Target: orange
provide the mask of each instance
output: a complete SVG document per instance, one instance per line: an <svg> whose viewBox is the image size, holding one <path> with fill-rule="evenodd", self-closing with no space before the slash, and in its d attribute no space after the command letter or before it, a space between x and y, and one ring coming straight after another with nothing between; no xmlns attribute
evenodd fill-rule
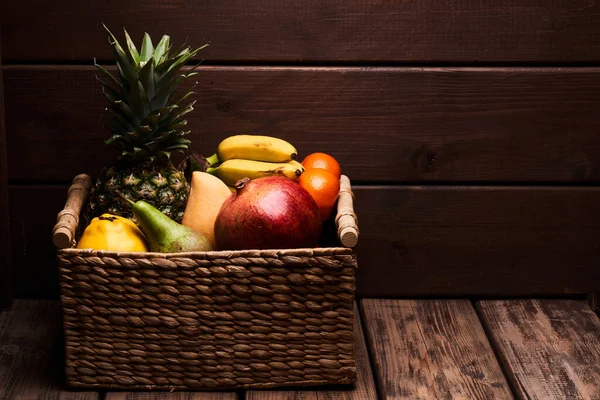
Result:
<svg viewBox="0 0 600 400"><path fill-rule="evenodd" d="M328 171L323 169L314 168L305 170L301 175L298 182L305 189L309 192L319 207L322 222L328 219L332 212L340 189L340 182L338 178Z"/></svg>
<svg viewBox="0 0 600 400"><path fill-rule="evenodd" d="M335 158L328 154L320 152L316 152L309 155L302 161L302 164L306 170L315 168L322 169L326 170L333 174L339 181L341 174L341 169L339 164Z"/></svg>

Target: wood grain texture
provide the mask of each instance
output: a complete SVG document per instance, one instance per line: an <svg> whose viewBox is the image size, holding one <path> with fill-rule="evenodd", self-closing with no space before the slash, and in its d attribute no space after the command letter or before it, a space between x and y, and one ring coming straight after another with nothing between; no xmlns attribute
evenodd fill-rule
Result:
<svg viewBox="0 0 600 400"><path fill-rule="evenodd" d="M376 375L382 399L513 399L510 390L473 308L468 300L398 300L366 299L361 302Z"/></svg>
<svg viewBox="0 0 600 400"><path fill-rule="evenodd" d="M357 250L359 263L357 274L358 295L368 297L463 295L568 295L596 292L600 286L600 270L597 266L600 258L600 210L597 206L600 195L600 188L550 187L518 187L420 186L376 187L357 187L355 207L358 216L361 235Z"/></svg>
<svg viewBox="0 0 600 400"><path fill-rule="evenodd" d="M165 392L107 392L103 400L238 400L238 394L231 392L215 393L217 392L171 392L173 393Z"/></svg>
<svg viewBox="0 0 600 400"><path fill-rule="evenodd" d="M490 0L485 2L424 0L416 2L365 0L308 0L300 3L268 0L248 2L237 0L223 2L216 0L205 1L179 0L160 3L144 0L133 3L110 0L101 2L85 1L62 6L41 0L29 0L20 2L2 1L0 13L4 17L3 33L6 38L5 56L9 61L70 60L90 62L94 56L101 59L111 57L101 22L118 32L124 25L137 40L146 29L153 35L170 34L177 43L184 41L194 45L211 42L212 46L200 56L212 60L352 61L356 60L416 62L545 61L552 62L597 61L600 53L600 39L597 34L597 27L600 23L600 3L590 0L580 1L558 0L549 3L541 0L516 1L512 0Z"/></svg>
<svg viewBox="0 0 600 400"><path fill-rule="evenodd" d="M2 38L0 33L0 310L9 308L12 301L12 270L11 247L9 220L8 187L8 168L6 150L6 137L4 119L4 103L3 80L1 49Z"/></svg>
<svg viewBox="0 0 600 400"><path fill-rule="evenodd" d="M518 300L484 301L478 302L478 308L489 333L514 389L519 398L529 400L596 399L600 397L600 320L591 310L585 301L565 300Z"/></svg>
<svg viewBox="0 0 600 400"><path fill-rule="evenodd" d="M62 316L59 302L53 301L15 300L12 309L8 311L0 312L0 399L82 400L100 400L99 394L95 392L79 392L67 390L64 385L65 378L63 372L64 365L63 346L61 330L61 320Z"/></svg>
<svg viewBox="0 0 600 400"><path fill-rule="evenodd" d="M354 335L355 356L357 362L358 378L353 388L330 388L324 387L317 390L284 390L262 391L246 391L245 400L377 400L377 395L373 375L371 369L370 363L359 312L358 308L355 304Z"/></svg>
<svg viewBox="0 0 600 400"><path fill-rule="evenodd" d="M225 136L240 133L270 134L289 140L298 148L301 158L316 150L330 153L340 161L343 171L354 181L401 182L600 182L600 138L597 134L600 124L600 68L349 68L251 67L203 67L195 78L198 103L193 112L187 115L194 149L208 156ZM11 67L5 71L7 125L8 129L9 180L70 181L77 173L96 175L104 165L113 162L116 153L103 145L109 133L103 126L106 104L92 67L63 66Z"/></svg>
<svg viewBox="0 0 600 400"><path fill-rule="evenodd" d="M573 295L599 291L600 273L597 262L600 258L600 207L600 187L553 187L389 186L352 186L356 197L355 205L361 235L358 247L357 292L358 297L498 295ZM17 186L9 187L16 296L57 296L55 253L50 234L57 214L64 206L68 185Z"/></svg>

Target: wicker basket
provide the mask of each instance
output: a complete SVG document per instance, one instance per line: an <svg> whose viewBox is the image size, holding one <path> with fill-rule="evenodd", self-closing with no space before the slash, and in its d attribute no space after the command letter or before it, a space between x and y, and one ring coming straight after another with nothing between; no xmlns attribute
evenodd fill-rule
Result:
<svg viewBox="0 0 600 400"><path fill-rule="evenodd" d="M158 253L122 253L73 249L80 212L90 190L91 180L87 175L78 175L69 190L68 199L54 229L54 242L57 247L65 335L67 383L73 387L121 389L198 390L351 384L356 378L353 338L353 311L356 259L353 247L357 244L358 232L350 183L343 175L335 220L340 247L280 250L223 251L166 254Z"/></svg>

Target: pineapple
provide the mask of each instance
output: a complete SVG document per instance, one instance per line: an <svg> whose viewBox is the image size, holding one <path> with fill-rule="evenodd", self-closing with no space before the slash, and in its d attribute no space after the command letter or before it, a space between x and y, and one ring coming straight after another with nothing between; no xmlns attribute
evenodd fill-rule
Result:
<svg viewBox="0 0 600 400"><path fill-rule="evenodd" d="M188 92L176 101L171 100L175 91L181 82L194 74L193 69L186 73L181 73L180 69L207 45L194 50L182 47L171 55L170 38L166 34L154 48L150 35L145 34L139 52L125 29L126 48L122 47L113 34L105 27L109 34L109 41L116 59L118 78L114 76L103 67L94 62L101 75L98 79L102 84L103 92L109 103L108 110L113 118L107 126L112 135L105 143L116 147L121 153L115 164L104 168L95 182L88 207L88 219L106 213L132 218L131 207L118 193L133 201L143 200L153 205L175 221L181 221L190 189L183 172L175 167L170 160L172 151L185 151L191 142L183 136L188 134L183 116L193 109L194 102L186 102L192 92Z"/></svg>

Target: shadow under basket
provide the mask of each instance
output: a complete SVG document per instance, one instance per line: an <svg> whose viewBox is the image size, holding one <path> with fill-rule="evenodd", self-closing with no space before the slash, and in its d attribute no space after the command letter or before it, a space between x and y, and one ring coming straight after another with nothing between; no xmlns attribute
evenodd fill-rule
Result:
<svg viewBox="0 0 600 400"><path fill-rule="evenodd" d="M357 220L353 210L353 198L349 178L342 176L336 216L331 222L331 234L338 246L301 249L224 251L177 253L124 253L74 249L79 215L90 191L91 179L86 175L78 175L70 187L65 208L60 213L53 233L58 256L61 298L64 321L67 384L72 387L90 388L164 390L206 390L352 384L357 378L353 331L356 257L354 249L358 239Z"/></svg>

